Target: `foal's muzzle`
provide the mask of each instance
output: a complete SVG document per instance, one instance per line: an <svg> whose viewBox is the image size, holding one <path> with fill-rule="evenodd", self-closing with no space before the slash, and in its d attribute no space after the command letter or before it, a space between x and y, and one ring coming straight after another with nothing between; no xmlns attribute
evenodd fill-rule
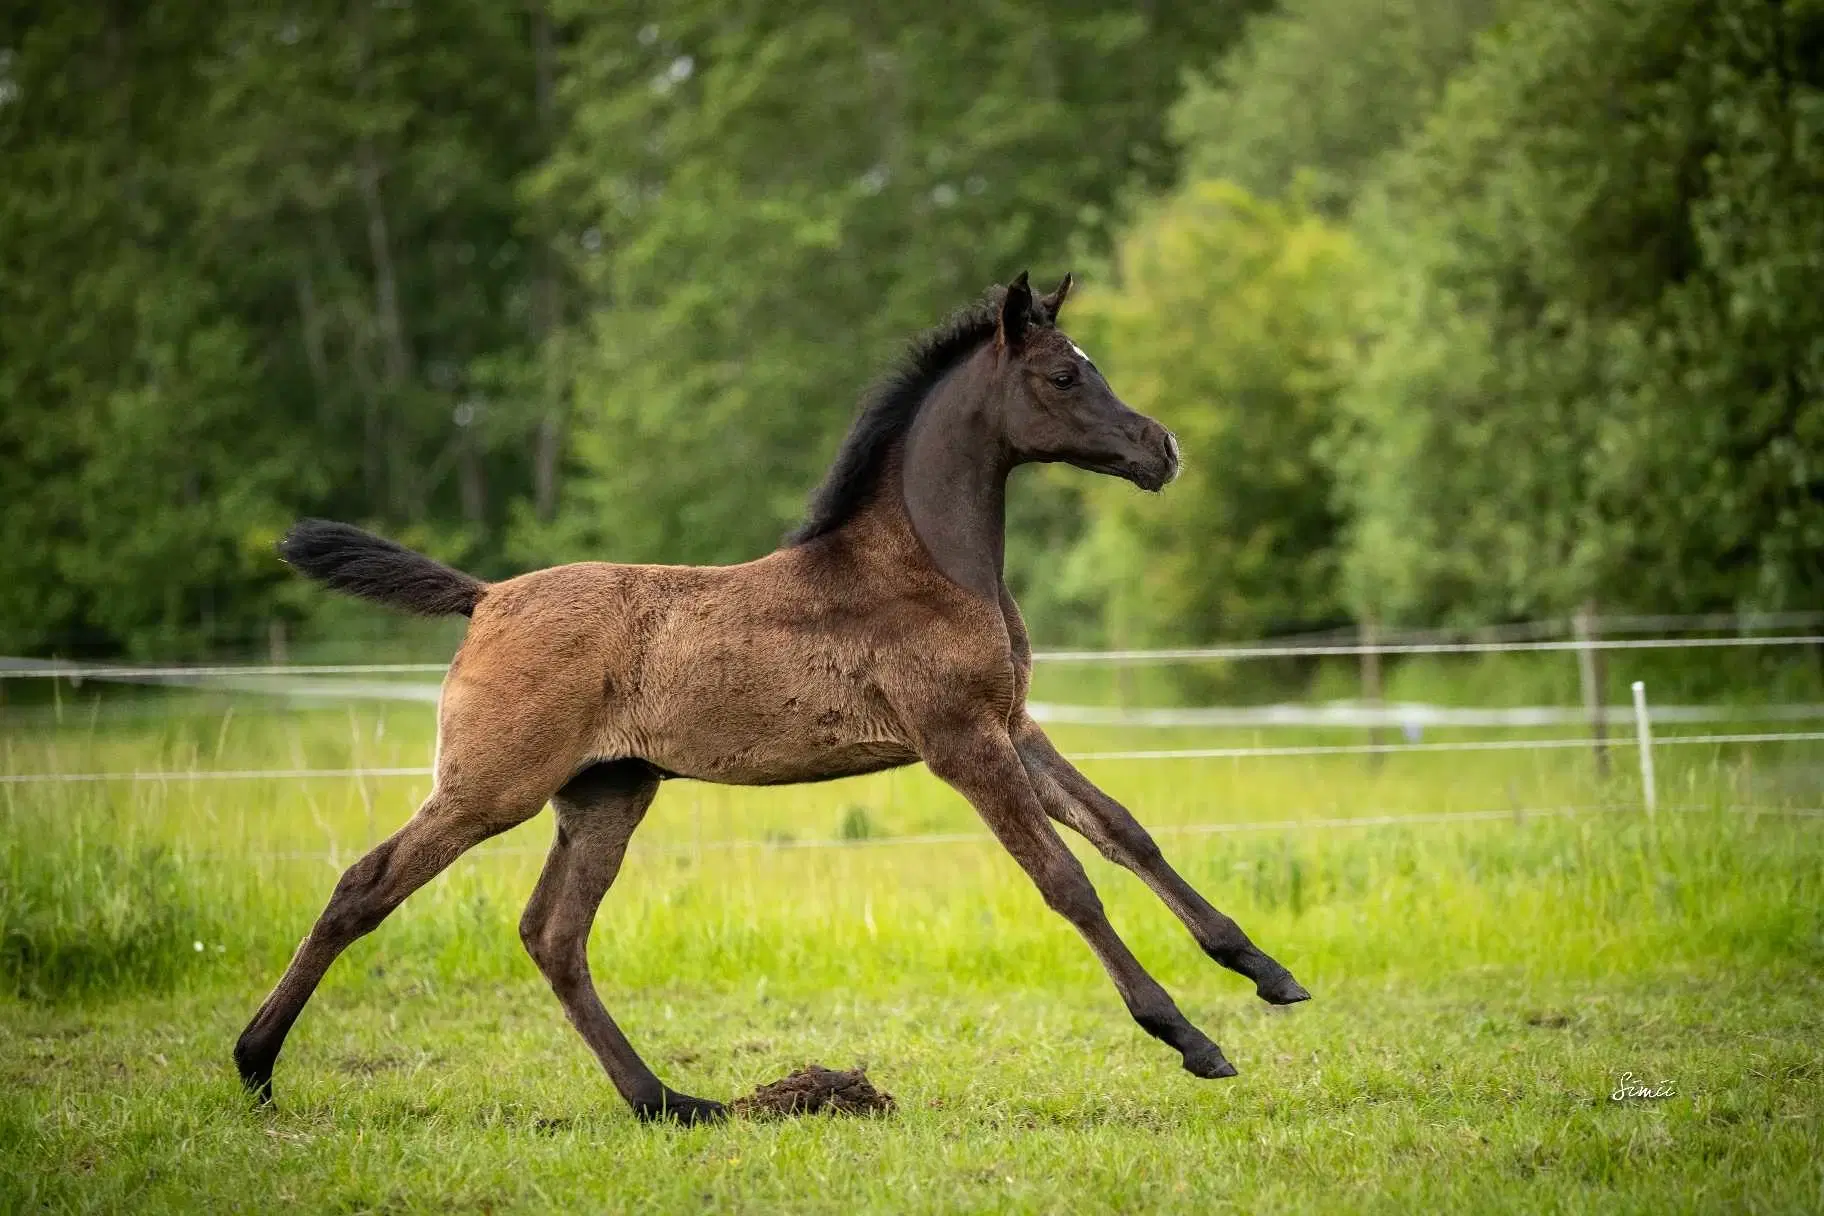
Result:
<svg viewBox="0 0 1824 1216"><path fill-rule="evenodd" d="M1163 426L1149 420L1148 433L1142 443L1146 454L1130 461L1126 478L1147 492L1157 492L1177 478L1181 468L1180 452L1175 436Z"/></svg>

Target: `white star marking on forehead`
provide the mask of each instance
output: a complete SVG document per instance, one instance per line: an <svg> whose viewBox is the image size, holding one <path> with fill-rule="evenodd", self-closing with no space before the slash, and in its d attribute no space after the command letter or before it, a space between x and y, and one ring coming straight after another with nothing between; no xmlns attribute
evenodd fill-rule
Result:
<svg viewBox="0 0 1824 1216"><path fill-rule="evenodd" d="M1085 351L1074 343L1067 340L1070 347L1075 353L1086 362L1093 364L1093 360L1089 357Z"/></svg>

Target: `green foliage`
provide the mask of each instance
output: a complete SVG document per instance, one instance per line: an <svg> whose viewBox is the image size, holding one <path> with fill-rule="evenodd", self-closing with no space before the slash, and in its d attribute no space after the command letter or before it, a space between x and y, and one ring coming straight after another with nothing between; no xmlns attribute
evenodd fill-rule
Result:
<svg viewBox="0 0 1824 1216"><path fill-rule="evenodd" d="M175 121L197 103L195 82L180 69L180 50L202 34L202 21L172 19L148 27L138 64L99 13L65 8L26 30L4 62L0 139L11 167L0 204L0 478L0 645L11 651L117 644L180 649L204 622L260 616L257 597L230 598L228 587L257 590L277 575L250 562L248 551L274 523L279 495L299 490L296 462L282 450L288 438L258 398L257 354L246 326L222 309L218 290L181 248L186 176L174 161Z"/></svg>
<svg viewBox="0 0 1824 1216"><path fill-rule="evenodd" d="M1155 5L1150 16L1080 12L1047 4L1012 3L894 11L816 3L680 5L579 21L570 82L575 118L536 184L581 234L569 252L593 306L574 343L579 509L522 539L529 554L605 553L631 560L736 561L764 553L795 520L848 423L856 397L910 336L1029 264L1037 274L1062 274L1074 234L1098 235L1118 192L1153 167L1178 65L1221 45L1230 24L1197 5Z"/></svg>
<svg viewBox="0 0 1824 1216"><path fill-rule="evenodd" d="M202 114L184 133L199 252L234 293L231 308L263 318L269 402L314 458L313 502L348 516L477 532L504 515L497 479L523 480L524 460L499 449L524 437L537 400L491 400L496 364L530 344L529 300L539 268L515 195L515 180L537 160L533 65L523 17L515 8L481 3L420 5L318 3L234 11L197 50L197 69L209 83Z"/></svg>
<svg viewBox="0 0 1824 1216"><path fill-rule="evenodd" d="M1398 156L1360 214L1359 230L1380 271L1364 314L1373 339L1350 391L1338 463L1354 534L1349 593L1359 607L1406 619L1562 611L1589 597L1611 606L1677 605L1683 609L1812 607L1824 589L1816 554L1824 540L1824 481L1815 459L1824 431L1824 296L1812 289L1824 271L1824 163L1812 151L1824 135L1824 74L1817 54L1824 6L1629 0L1590 6L1539 5L1514 20L1455 85L1423 134Z"/></svg>
<svg viewBox="0 0 1824 1216"><path fill-rule="evenodd" d="M367 523L492 575L569 557L728 562L764 552L798 513L866 383L911 335L1025 265L1059 274L1079 242L1103 239L1125 191L1171 178L1163 125L1184 68L1222 53L1251 5L1171 2L1132 12L1024 1L895 11L843 4L423 5L308 0L278 8L27 6L0 17L0 131L10 171L0 204L0 651L182 653L263 645L269 618L321 615L324 597L285 578L270 544L294 515L308 512ZM1016 526L1054 545L1075 529L1072 504L1054 495L1023 502Z"/></svg>
<svg viewBox="0 0 1824 1216"><path fill-rule="evenodd" d="M273 557L272 542L294 515L311 511L446 532L486 523L490 467L487 426L463 426L479 410L469 364L525 337L512 182L532 153L518 131L532 91L513 17L494 6L359 6L307 5L199 16L172 4L141 12L60 9L6 31L8 96L0 110L9 161L21 168L0 198L0 235L8 265L0 281L0 448L8 462L0 567L0 627L8 651L112 649L173 655L261 637L269 617L304 601Z"/></svg>
<svg viewBox="0 0 1824 1216"><path fill-rule="evenodd" d="M839 824L837 838L846 841L861 841L871 839L879 834L877 826L872 815L866 806L857 804L845 807Z"/></svg>
<svg viewBox="0 0 1824 1216"><path fill-rule="evenodd" d="M1280 196L1299 182L1314 206L1332 215L1346 211L1364 179L1371 176L1379 160L1422 126L1450 76L1470 58L1477 33L1513 4L1500 0L1288 0L1254 17L1237 49L1210 72L1195 76L1172 117L1173 133L1184 148L1187 172L1197 178L1228 178L1257 193Z"/></svg>
<svg viewBox="0 0 1824 1216"><path fill-rule="evenodd" d="M1101 584L1098 614L1118 636L1184 640L1309 624L1336 613L1418 623L1562 614L1591 601L1611 610L1694 611L1811 608L1824 592L1824 482L1814 455L1824 441L1824 254L1824 6L1624 0L1589 5L1422 3L1384 8L1345 0L1309 0L1260 16L1212 85L1194 83L1174 118L1189 175L1175 196L1137 219L1126 241L1162 247L1160 275L1207 291L1198 305L1156 307L1144 323L1109 329L1104 357L1122 391L1159 411L1191 367L1281 368L1302 406L1273 409L1254 449L1215 449L1225 493L1184 504L1177 532L1161 526L1179 509L1098 495L1076 583ZM1210 226L1202 244L1173 247L1160 236L1210 176L1229 178L1286 207L1346 216L1349 274L1319 274L1289 302L1241 292L1236 275L1260 238L1244 224ZM1197 341L1158 342L1173 311L1200 319ZM1249 577L1250 508L1274 524ZM1280 463L1296 471L1272 494L1254 472Z"/></svg>
<svg viewBox="0 0 1824 1216"><path fill-rule="evenodd" d="M1101 6L1016 0L895 10L810 0L620 6L298 2L283 8L17 6L0 18L0 465L0 652L184 655L264 646L277 616L300 647L370 648L377 620L285 577L271 542L302 512L361 521L490 576L569 558L725 563L763 553L793 521L850 419L852 402L908 337L1015 271L1088 270L1083 302L1067 316L1126 397L1182 432L1189 472L1157 501L1059 469L1024 473L1011 501L1008 577L1041 641L1189 641L1311 627L1362 614L1413 622L1554 613L1583 602L1666 611L1815 606L1824 592L1824 343L1824 17L1818 0L1418 0Z"/></svg>
<svg viewBox="0 0 1824 1216"><path fill-rule="evenodd" d="M1350 289L1355 257L1348 236L1299 205L1261 200L1223 182L1194 182L1144 214L1120 243L1116 287L1085 296L1076 322L1124 400L1176 430L1184 455L1184 473L1157 500L1110 482L1091 489L1095 522L1072 562L1088 593L1104 605L1111 640L1125 644L1264 634L1334 623L1343 608L1337 596L1338 521L1330 507L1330 480L1315 448L1330 426L1342 371L1339 318L1330 302Z"/></svg>
<svg viewBox="0 0 1824 1216"><path fill-rule="evenodd" d="M0 850L0 993L39 1000L58 999L91 992L166 986L179 976L203 936L205 954L219 939L203 921L210 903L164 842L137 841L86 815L67 825L66 833L38 819L10 823Z"/></svg>

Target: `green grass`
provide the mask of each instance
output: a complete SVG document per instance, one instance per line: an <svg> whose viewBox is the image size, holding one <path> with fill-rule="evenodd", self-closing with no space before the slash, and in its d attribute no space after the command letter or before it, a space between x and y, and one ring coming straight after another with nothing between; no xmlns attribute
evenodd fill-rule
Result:
<svg viewBox="0 0 1824 1216"><path fill-rule="evenodd" d="M1599 781L1581 752L1093 764L1090 773L1156 826L1174 863L1314 990L1311 1004L1273 1012L1207 959L1137 880L1084 853L1114 921L1138 954L1243 1071L1235 1081L1199 1082L1128 1021L1090 954L991 841L906 842L908 836L980 833L970 810L920 770L782 791L667 785L598 921L591 956L606 1002L661 1076L685 1091L725 1099L807 1062L867 1067L900 1104L892 1117L677 1130L634 1123L519 948L514 927L551 830L544 816L463 860L344 957L295 1031L277 1070L278 1110L254 1114L238 1092L226 1052L347 862L410 812L424 781L0 785L0 1210L1233 1210L1816 1211L1824 1201L1824 821L1790 812L1816 806L1816 745L1668 752L1661 758L1663 814L1647 823L1629 775ZM225 713L204 699L161 698L134 715L80 705L0 721L5 771L421 765L428 754L428 713L416 708ZM1500 819L1336 828L1320 819L1500 810ZM1622 1072L1677 1088L1663 1101L1611 1101ZM1067 751L1129 746L1133 732L1058 732Z"/></svg>

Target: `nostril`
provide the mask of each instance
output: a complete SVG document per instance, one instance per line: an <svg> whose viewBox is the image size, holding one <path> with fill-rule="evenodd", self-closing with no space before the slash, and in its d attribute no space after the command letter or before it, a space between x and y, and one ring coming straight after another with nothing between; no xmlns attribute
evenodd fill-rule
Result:
<svg viewBox="0 0 1824 1216"><path fill-rule="evenodd" d="M1168 429L1165 433L1165 447L1169 468L1167 483L1176 479L1182 467L1179 445L1174 435Z"/></svg>

